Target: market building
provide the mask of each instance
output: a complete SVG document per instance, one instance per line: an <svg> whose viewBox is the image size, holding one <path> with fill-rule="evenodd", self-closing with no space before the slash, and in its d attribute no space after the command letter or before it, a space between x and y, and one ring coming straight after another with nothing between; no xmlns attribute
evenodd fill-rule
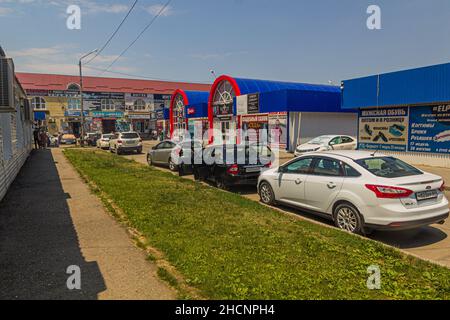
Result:
<svg viewBox="0 0 450 320"><path fill-rule="evenodd" d="M7 57L1 46L0 48L0 200L2 200L10 186L19 172L29 155L32 148L32 138L33 134L32 129L33 122L32 111L25 91L15 74L13 59Z"/></svg>
<svg viewBox="0 0 450 320"><path fill-rule="evenodd" d="M443 167L450 167L450 63L420 68L376 75L355 79L343 81L342 86L343 109L359 109L359 124L358 137L360 149L377 150L381 152L396 156L410 163L418 165L431 165Z"/></svg>
<svg viewBox="0 0 450 320"><path fill-rule="evenodd" d="M173 93L171 101L170 112L170 133L171 137L178 136L174 138L182 139L184 138L187 131L191 138L200 138L194 135L201 135L203 138L209 127L208 116L208 105L209 91L186 91L179 89Z"/></svg>
<svg viewBox="0 0 450 320"><path fill-rule="evenodd" d="M115 78L92 77L84 76L83 81L84 113L87 132L98 132L109 133L115 131L123 131L134 130L139 132L144 136L162 127L158 126L157 111L162 109L162 113L166 113L167 122L171 96L175 89L180 88L187 90L208 90L210 85L189 83ZM71 133L78 135L81 133L81 112L79 76L26 73L17 73L18 78L30 98L34 111L35 120L44 123L52 134L60 132ZM162 126L163 130L168 130L168 126Z"/></svg>
<svg viewBox="0 0 450 320"><path fill-rule="evenodd" d="M217 78L211 89L208 104L208 113L209 127L222 133L222 141L230 141L229 133L241 129L252 129L259 136L259 131L267 129L269 133L278 132L276 139L280 148L292 151L300 144L308 141L317 136L328 134L356 135L357 127L357 114L352 110L341 110L341 95L340 88L335 86L247 79L235 78L225 75ZM273 141L275 137L268 137ZM252 140L256 137L247 137Z"/></svg>

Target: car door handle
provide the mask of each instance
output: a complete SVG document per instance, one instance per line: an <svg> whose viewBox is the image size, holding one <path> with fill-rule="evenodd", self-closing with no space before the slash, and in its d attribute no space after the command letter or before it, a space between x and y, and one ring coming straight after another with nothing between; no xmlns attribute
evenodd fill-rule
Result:
<svg viewBox="0 0 450 320"><path fill-rule="evenodd" d="M337 186L335 183L331 182L327 184L328 188L331 189L335 189Z"/></svg>
<svg viewBox="0 0 450 320"><path fill-rule="evenodd" d="M295 182L298 186L299 185L303 183L304 182L300 179L296 179Z"/></svg>

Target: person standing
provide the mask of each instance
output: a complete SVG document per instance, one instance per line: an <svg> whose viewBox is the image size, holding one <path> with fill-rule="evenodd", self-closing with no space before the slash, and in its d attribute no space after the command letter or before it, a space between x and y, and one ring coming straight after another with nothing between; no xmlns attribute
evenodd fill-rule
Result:
<svg viewBox="0 0 450 320"><path fill-rule="evenodd" d="M48 138L46 133L45 130L42 129L40 133L40 136L41 148L45 150L47 147L47 142Z"/></svg>
<svg viewBox="0 0 450 320"><path fill-rule="evenodd" d="M35 148L36 150L40 148L39 139L39 129L37 128L35 128L33 132L34 142Z"/></svg>

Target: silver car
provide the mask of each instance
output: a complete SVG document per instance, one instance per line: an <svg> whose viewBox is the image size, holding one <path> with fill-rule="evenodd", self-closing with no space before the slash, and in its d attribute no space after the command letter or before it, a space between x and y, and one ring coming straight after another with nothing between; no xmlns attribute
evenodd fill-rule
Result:
<svg viewBox="0 0 450 320"><path fill-rule="evenodd" d="M150 150L147 155L147 161L149 165L157 165L168 166L171 171L177 171L179 166L183 161L183 150L190 149L194 147L201 150L202 148L202 142L195 140L187 140L177 144L173 141L169 140L166 140L161 142Z"/></svg>

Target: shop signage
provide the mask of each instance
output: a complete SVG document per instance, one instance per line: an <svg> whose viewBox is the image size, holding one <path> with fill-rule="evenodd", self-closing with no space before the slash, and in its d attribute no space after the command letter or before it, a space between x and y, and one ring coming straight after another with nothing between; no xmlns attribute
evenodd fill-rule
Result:
<svg viewBox="0 0 450 320"><path fill-rule="evenodd" d="M64 112L65 117L81 117L81 111L77 111L69 110L70 111L65 111L65 114ZM85 117L87 117L89 114L89 112L87 111L85 111L83 112Z"/></svg>
<svg viewBox="0 0 450 320"><path fill-rule="evenodd" d="M26 90L28 96L32 97L33 96L37 97L38 96L42 97L47 96L49 96L49 91L47 90L42 90L36 89L38 90Z"/></svg>
<svg viewBox="0 0 450 320"><path fill-rule="evenodd" d="M359 119L359 148L363 149L374 150L399 151L407 151L409 128L409 112L408 108L379 108L375 109L366 109L360 110Z"/></svg>
<svg viewBox="0 0 450 320"><path fill-rule="evenodd" d="M248 94L250 95L246 95L238 96L236 99L236 109L237 115L257 114L260 113L260 98L259 94Z"/></svg>
<svg viewBox="0 0 450 320"><path fill-rule="evenodd" d="M233 114L233 105L231 102L230 104L226 104L216 105L213 106L213 112L214 116L229 116Z"/></svg>
<svg viewBox="0 0 450 320"><path fill-rule="evenodd" d="M247 113L250 114L257 114L260 112L260 108L259 104L260 100L259 98L259 94L249 94L248 96L247 109Z"/></svg>
<svg viewBox="0 0 450 320"><path fill-rule="evenodd" d="M192 107L187 109L187 114L190 115L194 115L196 113L196 109Z"/></svg>
<svg viewBox="0 0 450 320"><path fill-rule="evenodd" d="M409 151L414 152L441 153L449 154L450 150L450 105L442 105L438 106L410 107L410 126Z"/></svg>
<svg viewBox="0 0 450 320"><path fill-rule="evenodd" d="M150 114L129 114L128 117L129 119L144 120L149 120L151 119Z"/></svg>
<svg viewBox="0 0 450 320"><path fill-rule="evenodd" d="M288 132L287 128L288 120L288 116L287 112L281 112L277 113L269 113L269 132L270 140L271 144L279 145L279 148L284 149L287 147L287 142Z"/></svg>
<svg viewBox="0 0 450 320"><path fill-rule="evenodd" d="M122 118L124 114L122 113L124 112L115 112L97 111L93 111L91 115L95 118L109 118L113 119L118 118Z"/></svg>
<svg viewBox="0 0 450 320"><path fill-rule="evenodd" d="M155 113L156 115L156 119L159 120L164 120L164 111L162 108L161 110L157 110Z"/></svg>

